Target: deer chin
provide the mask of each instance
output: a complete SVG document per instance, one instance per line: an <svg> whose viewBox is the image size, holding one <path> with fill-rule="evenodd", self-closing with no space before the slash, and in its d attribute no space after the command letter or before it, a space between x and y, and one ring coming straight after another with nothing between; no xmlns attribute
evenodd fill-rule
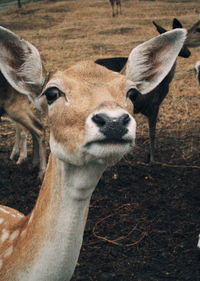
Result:
<svg viewBox="0 0 200 281"><path fill-rule="evenodd" d="M95 140L88 142L82 146L74 153L69 152L62 144L55 140L52 134L50 137L50 144L51 152L59 159L63 161L72 165L78 166L82 166L86 164L93 163L99 164L101 165L105 165L105 167L113 165L120 160L126 154L131 150L135 143L134 139L130 139L118 141L114 140Z"/></svg>
<svg viewBox="0 0 200 281"><path fill-rule="evenodd" d="M103 164L107 166L110 166L116 164L123 156L129 152L134 145L134 141L133 139L121 140L111 140L106 139L102 140L96 140L88 142L85 146L84 146L86 150L88 155L92 158L94 158L98 159L98 162Z"/></svg>

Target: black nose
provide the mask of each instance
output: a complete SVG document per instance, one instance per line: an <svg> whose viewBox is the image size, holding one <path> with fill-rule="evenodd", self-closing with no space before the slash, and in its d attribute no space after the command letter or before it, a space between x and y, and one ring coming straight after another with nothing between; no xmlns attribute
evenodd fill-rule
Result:
<svg viewBox="0 0 200 281"><path fill-rule="evenodd" d="M127 127L130 121L130 117L128 114L124 114L118 117L109 117L108 115L101 113L99 114L97 114L92 117L93 122L100 128L100 132L101 132L109 139L118 140L122 138L128 131Z"/></svg>

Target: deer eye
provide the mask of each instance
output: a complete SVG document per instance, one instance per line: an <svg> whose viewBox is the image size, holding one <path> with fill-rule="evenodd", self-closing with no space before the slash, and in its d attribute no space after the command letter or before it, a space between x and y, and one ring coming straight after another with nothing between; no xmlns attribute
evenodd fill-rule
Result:
<svg viewBox="0 0 200 281"><path fill-rule="evenodd" d="M44 93L45 97L46 96L48 104L50 105L59 98L62 94L62 92L56 87L50 87L52 88L48 88Z"/></svg>

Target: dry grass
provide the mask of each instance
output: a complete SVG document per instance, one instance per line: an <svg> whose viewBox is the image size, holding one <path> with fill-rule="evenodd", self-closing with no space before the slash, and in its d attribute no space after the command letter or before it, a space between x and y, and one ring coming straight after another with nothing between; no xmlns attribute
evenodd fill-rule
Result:
<svg viewBox="0 0 200 281"><path fill-rule="evenodd" d="M44 59L47 70L63 69L80 60L89 59L96 59L102 57L123 56L127 56L133 47L157 34L151 22L154 20L165 27L169 29L173 18L176 17L181 20L186 28L191 26L198 19L195 13L199 6L198 1L182 2L152 1L122 0L123 15L115 18L111 18L111 10L108 0L66 0L56 2L48 1L44 1L27 4L20 10L16 8L10 8L6 10L0 10L0 24L12 30L30 41L38 47ZM199 134L200 112L199 89L194 78L193 67L196 61L200 59L199 53L200 47L192 50L192 56L188 59L178 58L177 69L174 81L171 86L170 94L165 100L161 109L158 126L159 130L167 132L169 134L186 134L194 129L194 134ZM146 123L143 117L137 115L138 125L138 134L146 133Z"/></svg>

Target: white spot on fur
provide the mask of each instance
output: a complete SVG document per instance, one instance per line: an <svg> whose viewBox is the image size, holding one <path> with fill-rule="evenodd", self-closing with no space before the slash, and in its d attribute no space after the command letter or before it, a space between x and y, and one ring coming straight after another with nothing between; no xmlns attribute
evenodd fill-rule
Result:
<svg viewBox="0 0 200 281"><path fill-rule="evenodd" d="M9 214L13 217L17 217L17 215L15 214Z"/></svg>
<svg viewBox="0 0 200 281"><path fill-rule="evenodd" d="M16 230L10 235L9 240L11 241L15 240L18 236L20 231L18 230Z"/></svg>
<svg viewBox="0 0 200 281"><path fill-rule="evenodd" d="M0 211L6 214L8 214L14 217L23 217L24 215L19 213L13 209L11 209L13 208L8 208L8 211L6 208L0 207ZM10 213L9 209L11 210L11 211Z"/></svg>
<svg viewBox="0 0 200 281"><path fill-rule="evenodd" d="M7 214L9 214L11 213L3 208L0 208L0 212L1 211Z"/></svg>
<svg viewBox="0 0 200 281"><path fill-rule="evenodd" d="M3 254L4 259L5 258L8 257L12 254L13 250L13 246L10 246Z"/></svg>
<svg viewBox="0 0 200 281"><path fill-rule="evenodd" d="M34 216L34 212L33 211L29 219L28 223L29 225L32 221Z"/></svg>
<svg viewBox="0 0 200 281"><path fill-rule="evenodd" d="M5 229L2 230L2 236L1 234L0 240L2 243L8 239L9 235L9 231Z"/></svg>
<svg viewBox="0 0 200 281"><path fill-rule="evenodd" d="M19 213L16 213L16 216L19 217L24 217L24 215Z"/></svg>
<svg viewBox="0 0 200 281"><path fill-rule="evenodd" d="M20 236L22 237L25 237L27 233L27 229L25 229L21 232Z"/></svg>
<svg viewBox="0 0 200 281"><path fill-rule="evenodd" d="M6 220L4 218L0 218L0 224L1 224Z"/></svg>

